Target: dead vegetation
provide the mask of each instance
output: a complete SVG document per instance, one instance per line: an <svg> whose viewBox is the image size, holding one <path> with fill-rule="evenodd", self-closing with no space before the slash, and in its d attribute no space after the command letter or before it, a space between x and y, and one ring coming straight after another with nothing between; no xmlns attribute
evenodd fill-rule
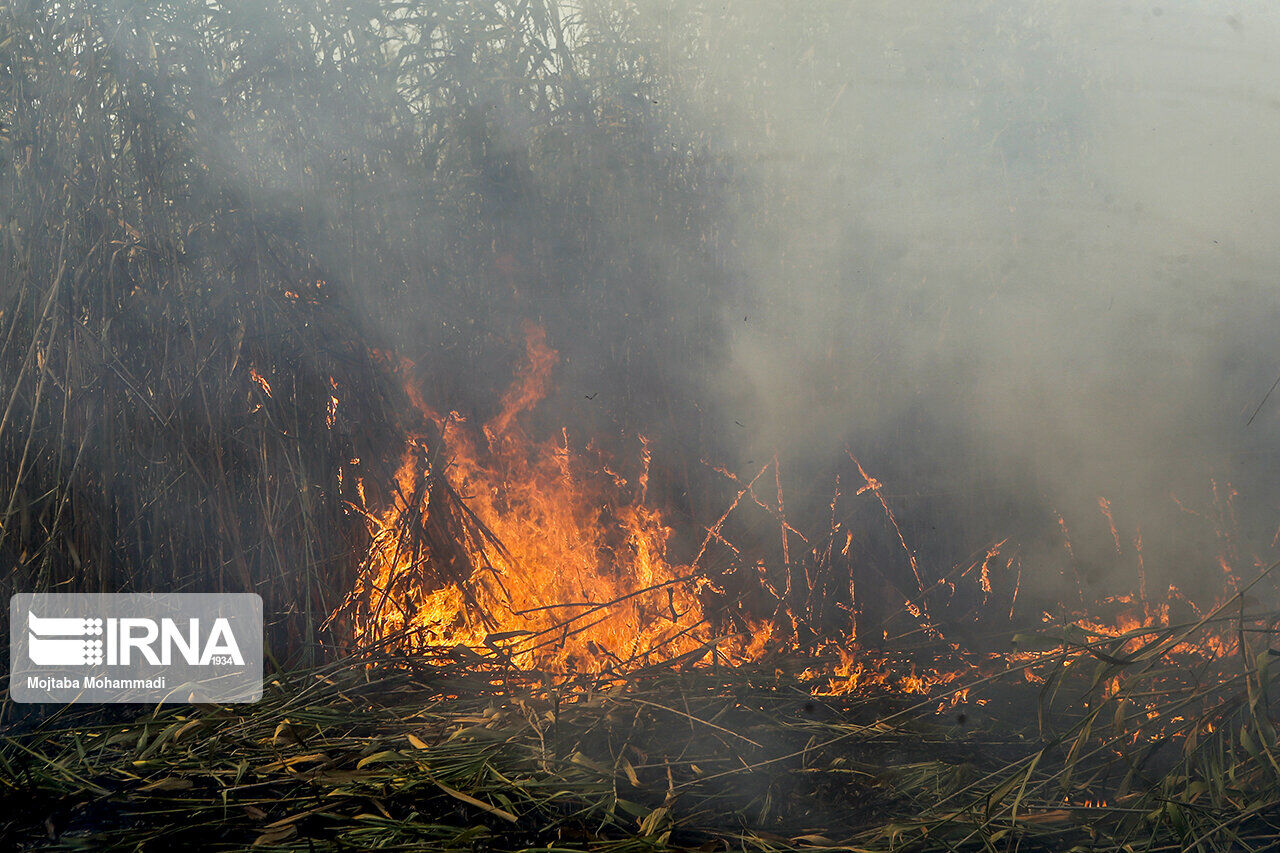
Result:
<svg viewBox="0 0 1280 853"><path fill-rule="evenodd" d="M1065 640L1023 662L980 671L922 698L871 687L846 696L820 696L780 658L734 668L657 667L622 678L561 683L451 654L348 662L274 677L258 706L173 707L122 715L116 722L69 708L0 740L3 834L16 849L255 848L274 850L411 849L715 850L1262 850L1280 840L1280 776L1273 728L1275 676L1267 646L1254 640L1245 655L1211 660L1169 655L1171 644L1193 642L1211 621L1117 639Z"/></svg>

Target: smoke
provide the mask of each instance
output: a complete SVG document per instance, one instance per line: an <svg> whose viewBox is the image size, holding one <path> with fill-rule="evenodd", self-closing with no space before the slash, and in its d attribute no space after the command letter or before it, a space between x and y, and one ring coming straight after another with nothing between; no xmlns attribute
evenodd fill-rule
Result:
<svg viewBox="0 0 1280 853"><path fill-rule="evenodd" d="M439 4L416 16L397 3L146 4L85 1L48 7L20 3L23 37L0 44L9 74L0 115L6 186L56 188L63 208L97 211L71 251L89 271L97 245L141 245L113 303L99 298L98 274L78 274L88 322L119 330L109 313L155 327L139 281L155 279L225 351L227 389L243 397L241 342L280 378L306 375L293 399L321 431L332 385L366 386L367 364L344 379L333 341L413 359L433 406L488 420L521 352L523 322L541 324L561 357L556 391L532 429L569 424L575 438L635 454L637 431L654 440L654 494L696 542L725 506L702 459L752 472L777 455L790 514L806 530L822 525L836 482L857 489L846 448L881 480L928 577L1007 536L1050 598L1077 575L1093 592L1134 586L1139 536L1148 578L1217 587L1224 548L1239 570L1268 557L1280 504L1276 481L1280 397L1262 402L1280 369L1271 275L1280 260L1280 197L1270 190L1280 132L1280 99L1269 59L1280 45L1280 13L1223 2L843 2ZM146 376L167 377L177 348L128 340ZM356 405L338 413L356 438L396 426ZM41 233L39 204L14 204L22 233ZM217 415L211 428L234 444L238 420ZM355 445L331 450L335 460L375 456ZM131 409L111 398L107 414L127 424ZM101 194L77 164L101 165Z"/></svg>
<svg viewBox="0 0 1280 853"><path fill-rule="evenodd" d="M1280 258L1280 198L1271 189L1280 129L1280 96L1269 59L1280 45L1280 15L1235 3L965 2L940 4L846 3L711 5L689 12L706 40L688 55L705 75L695 97L750 185L735 212L738 290L721 307L727 342L720 428L739 439L738 463L781 455L801 498L821 506L846 445L902 499L921 552L938 561L961 559L985 538L1019 537L1030 559L1065 561L1056 511L1078 535L1076 549L1112 566L1085 574L1120 589L1132 585L1136 535L1147 544L1149 573L1183 583L1214 572L1189 540L1212 540L1219 520L1258 553L1268 549L1276 518L1277 399L1252 416L1279 370L1273 276ZM1101 495L1115 508L1123 560L1097 504ZM1240 490L1235 519L1225 519L1226 482Z"/></svg>

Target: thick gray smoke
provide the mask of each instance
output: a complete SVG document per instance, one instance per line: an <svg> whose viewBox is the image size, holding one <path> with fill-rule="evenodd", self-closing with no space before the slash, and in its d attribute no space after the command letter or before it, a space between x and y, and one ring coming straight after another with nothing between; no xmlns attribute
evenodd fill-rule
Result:
<svg viewBox="0 0 1280 853"><path fill-rule="evenodd" d="M738 209L739 295L723 308L730 349L724 429L741 437L742 461L781 454L816 505L825 499L830 474L846 445L906 501L922 553L959 560L984 537L1019 536L1027 549L1062 552L1052 511L1063 513L1083 563L1090 548L1115 565L1093 578L1130 586L1134 539L1141 531L1151 570L1182 582L1213 569L1185 540L1212 535L1212 524L1181 509L1222 513L1226 481L1235 485L1241 556L1269 550L1278 497L1275 481L1280 400L1272 399L1248 422L1280 370L1274 276L1280 267L1280 196L1273 189L1280 129L1280 92L1273 59L1280 47L1280 13L1239 3L963 2L771 3L709 7L695 14L708 39L690 54L711 80L694 96L727 130L724 145L755 184L753 202ZM1111 500L1126 557L1118 558L1098 497ZM936 525L963 527L962 540L944 545L929 540Z"/></svg>

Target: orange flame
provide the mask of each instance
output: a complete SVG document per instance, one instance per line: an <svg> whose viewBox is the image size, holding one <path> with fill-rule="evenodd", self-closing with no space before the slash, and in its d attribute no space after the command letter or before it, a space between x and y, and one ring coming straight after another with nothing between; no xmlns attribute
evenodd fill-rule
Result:
<svg viewBox="0 0 1280 853"><path fill-rule="evenodd" d="M630 482L605 468L602 460L574 450L566 431L556 441L534 442L520 427L520 416L534 408L550 389L550 374L559 357L539 327L526 329L526 358L501 401L501 411L481 428L483 439L453 415L442 425L450 458L442 472L485 533L461 543L473 571L413 592L395 579L414 570L417 557L394 533L408 522L430 525L429 508L409 501L427 472L420 454L407 449L397 476L399 494L389 509L371 520L375 540L361 582L363 594L381 601L373 617L356 629L365 642L393 639L404 650L455 646L494 651L520 666L535 666L561 673L592 672L706 652L713 643L731 660L747 652L738 639L719 638L702 605L703 581L692 567L672 563L666 551L671 532L659 511L646 505L648 446L641 441L641 472ZM429 420L435 417L412 385L408 394Z"/></svg>
<svg viewBox="0 0 1280 853"><path fill-rule="evenodd" d="M356 641L412 652L444 649L561 675L606 673L659 662L759 662L767 655L804 657L800 681L818 695L845 695L869 689L941 697L940 709L971 700L962 677L1008 669L1031 683L1045 683L1042 666L1096 654L1109 661L1165 641L1185 610L1201 616L1199 608L1171 585L1163 599L1148 598L1141 529L1132 537L1139 581L1136 591L1098 601L1090 614L1063 609L1063 616L1086 640L1066 640L1057 652L1007 651L973 656L946 638L927 610L930 593L955 584L948 576L928 583L879 483L848 453L863 483L854 493L878 504L903 550L917 590L899 599L922 635L947 646L933 667L862 650L851 636L799 649L795 614L786 609L791 587L775 589L761 560L754 566L761 584L780 604L771 621L734 616L741 634L729 634L708 608L712 596L724 593L697 568L713 542L745 561L750 559L724 537L724 522L746 498L767 511L780 525L783 563L790 571L799 558L788 547L789 540L819 549L787 521L776 457L748 480L717 467L739 490L688 566L673 560L667 551L672 532L661 512L647 503L651 448L642 435L633 474L609 465L600 452L577 450L566 429L552 440L536 440L525 431L525 417L547 396L558 357L540 327L527 327L525 356L495 415L477 429L456 413L438 416L412 379L413 364L400 359L407 398L434 429L409 436L396 476L394 494L383 509L369 509L360 477L355 484L373 541L350 601L364 602L350 610ZM996 600L996 587L1011 582L1010 621L1021 585L1022 559L1008 539L992 544L960 577L975 569L984 608ZM1240 650L1231 633L1208 626L1200 635L1169 643L1162 654L1181 659L1217 659ZM836 550L848 559L854 537L837 521L838 480L827 557ZM1124 554L1110 501L1100 496L1097 506L1107 522L1119 556ZM777 498L767 500L755 490L771 465ZM1120 691L1125 675L1117 673L1099 692L1105 698ZM339 407L337 383L333 381L327 421L333 426ZM1066 520L1056 515L1067 555L1075 563ZM416 538L434 532L443 542L426 548ZM1226 547L1221 568L1235 584ZM270 395L270 387L255 369L250 376ZM450 528L450 518L467 522Z"/></svg>

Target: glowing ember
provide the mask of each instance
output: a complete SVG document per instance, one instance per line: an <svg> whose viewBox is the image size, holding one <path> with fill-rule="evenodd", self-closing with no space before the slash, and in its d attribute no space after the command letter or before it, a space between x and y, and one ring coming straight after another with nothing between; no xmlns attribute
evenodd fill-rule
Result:
<svg viewBox="0 0 1280 853"><path fill-rule="evenodd" d="M270 385L266 378L261 375L256 368L250 367L249 372L251 380L255 383L268 398L272 397L272 390Z"/></svg>
<svg viewBox="0 0 1280 853"><path fill-rule="evenodd" d="M867 655L852 654L838 644L833 647L839 662L825 670L814 667L801 674L801 680L815 684L814 692L818 695L850 695L869 688L905 694L927 695L938 689L952 684L971 671L969 667L959 667L948 670L931 667L921 668L910 666L897 670L883 658ZM948 704L952 705L967 700L968 689L952 691Z"/></svg>

